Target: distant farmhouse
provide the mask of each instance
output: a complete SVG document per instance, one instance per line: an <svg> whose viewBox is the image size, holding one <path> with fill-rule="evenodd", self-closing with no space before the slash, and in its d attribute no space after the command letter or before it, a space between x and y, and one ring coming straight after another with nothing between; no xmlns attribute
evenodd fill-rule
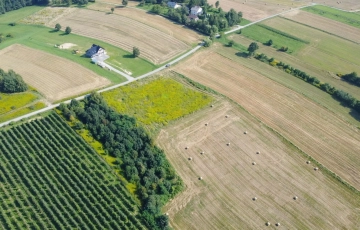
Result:
<svg viewBox="0 0 360 230"><path fill-rule="evenodd" d="M203 11L203 9L199 6L195 6L193 7L192 7L190 11L189 18L193 20L198 20L198 16L202 15Z"/></svg>
<svg viewBox="0 0 360 230"><path fill-rule="evenodd" d="M86 51L86 56L92 58L96 57L97 56L106 55L106 53L105 49L95 44L93 44L91 48Z"/></svg>
<svg viewBox="0 0 360 230"><path fill-rule="evenodd" d="M173 2L169 1L167 4L167 6L174 9L182 7L180 6L182 5L175 3L177 2Z"/></svg>

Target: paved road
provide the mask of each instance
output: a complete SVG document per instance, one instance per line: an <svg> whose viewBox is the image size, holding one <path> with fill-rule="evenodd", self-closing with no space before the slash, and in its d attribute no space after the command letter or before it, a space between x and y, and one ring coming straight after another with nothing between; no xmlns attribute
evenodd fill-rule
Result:
<svg viewBox="0 0 360 230"><path fill-rule="evenodd" d="M166 65L160 67L152 71L140 76L136 78L130 76L116 69L105 63L107 67L116 72L129 79L125 82L108 87L97 91L99 93L111 90L130 83L150 76L158 72L167 68ZM33 112L13 119L2 123L1 122L0 127L7 125L11 122L15 122L38 114L55 108L61 104L59 102L58 104L54 104L42 109ZM172 65L187 57L198 50L199 49L203 46L203 42L197 46L181 56L172 61L167 63L167 64ZM83 100L88 94L77 97L73 99L77 100ZM63 103L67 104L71 102L71 98L70 100L64 101Z"/></svg>

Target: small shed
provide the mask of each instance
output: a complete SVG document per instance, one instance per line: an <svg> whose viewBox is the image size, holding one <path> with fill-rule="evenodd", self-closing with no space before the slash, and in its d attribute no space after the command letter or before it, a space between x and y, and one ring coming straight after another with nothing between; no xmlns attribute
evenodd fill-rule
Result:
<svg viewBox="0 0 360 230"><path fill-rule="evenodd" d="M170 8L177 9L175 8L180 8L181 6L182 5L175 3L177 2L173 2L169 1L168 3L167 1L167 6Z"/></svg>

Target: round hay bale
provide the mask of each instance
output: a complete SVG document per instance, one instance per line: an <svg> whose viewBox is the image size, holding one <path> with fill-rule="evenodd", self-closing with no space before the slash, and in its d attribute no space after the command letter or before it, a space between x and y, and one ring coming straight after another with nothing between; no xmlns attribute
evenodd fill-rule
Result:
<svg viewBox="0 0 360 230"><path fill-rule="evenodd" d="M169 213L165 213L165 215L169 216Z"/></svg>
<svg viewBox="0 0 360 230"><path fill-rule="evenodd" d="M189 157L188 160L192 160L192 157Z"/></svg>
<svg viewBox="0 0 360 230"><path fill-rule="evenodd" d="M205 126L208 126L208 123L205 123Z"/></svg>
<svg viewBox="0 0 360 230"><path fill-rule="evenodd" d="M252 165L256 165L256 162L252 162Z"/></svg>
<svg viewBox="0 0 360 230"><path fill-rule="evenodd" d="M306 161L307 165L308 164L312 163L310 161Z"/></svg>
<svg viewBox="0 0 360 230"><path fill-rule="evenodd" d="M245 131L244 134L247 134L249 132Z"/></svg>
<svg viewBox="0 0 360 230"><path fill-rule="evenodd" d="M206 152L203 151L199 153L201 154L202 155Z"/></svg>
<svg viewBox="0 0 360 230"><path fill-rule="evenodd" d="M299 198L296 196L294 196L293 199L296 200Z"/></svg>
<svg viewBox="0 0 360 230"><path fill-rule="evenodd" d="M230 146L230 142L226 144L228 145L226 146Z"/></svg>
<svg viewBox="0 0 360 230"><path fill-rule="evenodd" d="M318 167L315 167L314 170L317 171L318 169Z"/></svg>
<svg viewBox="0 0 360 230"><path fill-rule="evenodd" d="M186 145L185 149L187 150L188 148Z"/></svg>
<svg viewBox="0 0 360 230"><path fill-rule="evenodd" d="M257 197L252 198L253 201L256 201L257 199Z"/></svg>
<svg viewBox="0 0 360 230"><path fill-rule="evenodd" d="M213 107L213 105L209 106L212 107Z"/></svg>
<svg viewBox="0 0 360 230"><path fill-rule="evenodd" d="M279 226L280 226L280 223L277 223L274 225Z"/></svg>
<svg viewBox="0 0 360 230"><path fill-rule="evenodd" d="M226 115L225 118L228 118L230 116Z"/></svg>
<svg viewBox="0 0 360 230"><path fill-rule="evenodd" d="M260 151L257 151L256 154L260 154Z"/></svg>
<svg viewBox="0 0 360 230"><path fill-rule="evenodd" d="M202 180L204 178L200 177L199 176L199 180Z"/></svg>
<svg viewBox="0 0 360 230"><path fill-rule="evenodd" d="M270 222L266 222L265 224L266 226L270 226L271 225Z"/></svg>

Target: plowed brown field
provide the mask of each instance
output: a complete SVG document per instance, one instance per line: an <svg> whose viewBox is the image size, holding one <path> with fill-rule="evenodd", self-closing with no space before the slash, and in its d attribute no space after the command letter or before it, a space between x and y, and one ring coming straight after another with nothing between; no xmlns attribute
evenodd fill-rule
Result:
<svg viewBox="0 0 360 230"><path fill-rule="evenodd" d="M78 9L51 23L53 27L57 22L63 25L69 25L74 33L103 41L132 52L134 46L140 48L140 56L145 58L156 64L159 64L171 59L190 48L187 44L161 31L142 23L126 17L115 14L108 14L104 12L82 9Z"/></svg>
<svg viewBox="0 0 360 230"><path fill-rule="evenodd" d="M360 29L340 22L323 17L318 15L303 11L299 10L282 15L285 17L295 21L327 32L335 35L355 42L360 44Z"/></svg>
<svg viewBox="0 0 360 230"><path fill-rule="evenodd" d="M53 102L99 88L110 84L110 81L97 75L93 72L78 64L63 58L20 45L12 45L0 51L0 68L7 70L12 69L21 75L25 81L27 83L46 96L47 99Z"/></svg>
<svg viewBox="0 0 360 230"><path fill-rule="evenodd" d="M360 158L358 154L360 151L360 130L348 124L332 113L305 97L269 79L250 69L244 67L230 60L210 51L205 51L196 54L175 68L179 72L200 83L210 87L234 100L269 126L275 129L305 152L313 157L320 162L326 167L340 176L358 189L360 189Z"/></svg>
<svg viewBox="0 0 360 230"><path fill-rule="evenodd" d="M157 142L165 151L169 160L184 181L186 187L185 191L176 197L164 208L169 214L171 226L177 229L204 229L208 230L217 229L266 229L265 222L271 222L270 230L276 223L280 223L279 229L356 229L360 228L358 220L360 212L357 208L360 204L360 198L342 185L320 171L313 171L313 164L306 164L306 159L294 148L285 142L256 119L235 105L223 99L219 99L212 108L208 108L179 121L162 131L159 136ZM220 79L222 75L211 75L205 70L201 71L195 70L196 75L207 76L214 79ZM227 65L229 72L234 71L233 66ZM231 89L241 82L233 82ZM249 131L245 136L244 131ZM260 154L255 153L260 150ZM187 159L192 156L192 160ZM256 201L251 200L256 197ZM294 200L295 195L298 199Z"/></svg>

